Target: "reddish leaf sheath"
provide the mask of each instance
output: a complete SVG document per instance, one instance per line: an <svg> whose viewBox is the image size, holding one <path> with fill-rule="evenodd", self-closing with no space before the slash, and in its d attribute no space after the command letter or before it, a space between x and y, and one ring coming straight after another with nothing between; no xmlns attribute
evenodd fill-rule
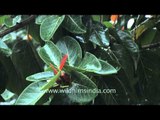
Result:
<svg viewBox="0 0 160 120"><path fill-rule="evenodd" d="M124 27L123 25L121 29L123 32L125 28Z"/></svg>
<svg viewBox="0 0 160 120"><path fill-rule="evenodd" d="M60 63L60 66L59 68L61 71L64 66L68 57L68 54L65 54L62 59Z"/></svg>
<svg viewBox="0 0 160 120"><path fill-rule="evenodd" d="M58 73L58 72L50 62L50 67L51 67L55 75Z"/></svg>

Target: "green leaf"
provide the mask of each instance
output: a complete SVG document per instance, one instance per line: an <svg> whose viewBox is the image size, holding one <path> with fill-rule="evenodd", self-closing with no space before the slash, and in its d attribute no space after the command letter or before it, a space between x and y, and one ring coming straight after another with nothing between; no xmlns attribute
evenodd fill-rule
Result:
<svg viewBox="0 0 160 120"><path fill-rule="evenodd" d="M138 41L140 41L141 45L144 45L151 44L154 39L155 36L157 32L157 29L150 29L146 30L139 38Z"/></svg>
<svg viewBox="0 0 160 120"><path fill-rule="evenodd" d="M36 18L35 23L39 25L42 24L43 21L48 17L50 16L47 15L40 15Z"/></svg>
<svg viewBox="0 0 160 120"><path fill-rule="evenodd" d="M29 81L38 81L47 80L53 77L54 76L53 72L49 71L45 72L43 72L37 73L27 77L26 80Z"/></svg>
<svg viewBox="0 0 160 120"><path fill-rule="evenodd" d="M54 77L50 79L50 81L41 88L41 90L45 90L50 88L53 87L56 81L60 76L61 75L61 71L59 71Z"/></svg>
<svg viewBox="0 0 160 120"><path fill-rule="evenodd" d="M86 29L82 22L82 19L80 15L67 15L64 21L64 25L63 23L65 29L66 28L69 32L73 33L80 34L86 33Z"/></svg>
<svg viewBox="0 0 160 120"><path fill-rule="evenodd" d="M11 91L16 94L19 94L23 88L22 88L24 85L21 80L19 76L20 76L18 72L17 74L17 70L16 70L12 60L11 61L11 57L8 57L0 53L0 72L1 70L0 75L0 93L4 92L5 89L7 89Z"/></svg>
<svg viewBox="0 0 160 120"><path fill-rule="evenodd" d="M156 53L160 50L160 48L157 52L157 50L153 52L154 51L145 50L141 52L141 64L139 64L139 77L140 77L139 79L141 83L142 88L143 86L143 91L148 102L150 104L156 105L159 104L160 98L159 94L160 90L160 80L159 82L160 78L160 67L158 67L160 59L160 55Z"/></svg>
<svg viewBox="0 0 160 120"><path fill-rule="evenodd" d="M52 64L57 66L58 68L60 66L60 62L62 57L60 51L53 42L50 41L46 42L46 43L43 47L38 50L38 53L41 58L46 64L50 65L51 62Z"/></svg>
<svg viewBox="0 0 160 120"><path fill-rule="evenodd" d="M42 40L47 41L49 41L53 36L56 31L64 19L66 17L64 15L60 17L56 15L54 16L55 15L51 16L45 19L42 23L40 27L40 35L42 39Z"/></svg>
<svg viewBox="0 0 160 120"><path fill-rule="evenodd" d="M19 92L21 93L23 89L31 83L28 81L26 81L26 77L28 77L30 75L34 74L38 72L41 72L43 69L42 65L41 67L40 65L37 58L36 59L36 54L37 54L35 49L33 47L31 43L25 40L19 40L21 41L17 41L14 45L12 49L12 53L11 60L13 61L11 61L15 68L15 72L17 72L19 79L17 77L16 81L12 76L10 79L11 83L11 87L17 91L19 94ZM15 73L12 75L16 75ZM11 72L13 72L12 70Z"/></svg>
<svg viewBox="0 0 160 120"><path fill-rule="evenodd" d="M40 32L39 31L40 27L33 22L31 22L28 27L28 34L30 34L35 41L40 42L42 41L40 36Z"/></svg>
<svg viewBox="0 0 160 120"><path fill-rule="evenodd" d="M72 71L73 70L85 73L95 73L91 75L97 76L95 75L99 74L97 75L108 75L117 73L117 70L111 65L107 62L99 59L100 65L101 65L101 69L100 70L96 70L92 71L87 69L83 69L79 67L75 67L74 65L74 67L66 65L67 70L71 70Z"/></svg>
<svg viewBox="0 0 160 120"><path fill-rule="evenodd" d="M97 85L99 89L103 91L105 89L109 89L110 92L106 93L100 94L99 95L96 99L96 101L99 96L101 98L97 101L94 102L99 102L96 104L105 105L127 105L131 104L130 101L129 95L127 94L129 94L128 89L127 91L125 84L124 86L123 80L120 79L116 76L104 76L101 78L97 79Z"/></svg>
<svg viewBox="0 0 160 120"><path fill-rule="evenodd" d="M100 15L92 15L93 20L99 22L100 22Z"/></svg>
<svg viewBox="0 0 160 120"><path fill-rule="evenodd" d="M16 105L35 105L38 100L46 93L46 90L41 91L41 87L47 82L41 81L37 81L39 82L34 82L29 85L29 86L25 88L18 98L15 104Z"/></svg>
<svg viewBox="0 0 160 120"><path fill-rule="evenodd" d="M115 68L118 72L119 71L121 67L119 63L119 61L111 49L109 48L105 49L107 48L103 48L96 50L94 53L95 56L96 54L97 58L101 58L100 59L105 61Z"/></svg>
<svg viewBox="0 0 160 120"><path fill-rule="evenodd" d="M12 50L1 40L0 41L0 53L2 53L6 55L6 56L10 56L12 54Z"/></svg>
<svg viewBox="0 0 160 120"><path fill-rule="evenodd" d="M91 35L89 40L94 43L100 46L109 46L109 37L107 35L107 31L97 31L95 30Z"/></svg>
<svg viewBox="0 0 160 120"><path fill-rule="evenodd" d="M20 23L21 21L21 15L17 15L14 19L13 17L13 24Z"/></svg>
<svg viewBox="0 0 160 120"><path fill-rule="evenodd" d="M4 24L5 20L5 19L9 18L9 15L4 15L0 17L0 25Z"/></svg>
<svg viewBox="0 0 160 120"><path fill-rule="evenodd" d="M95 73L102 75L108 75L112 74L117 73L117 70L111 65L105 61L99 59L100 62L102 67L100 71L95 71Z"/></svg>
<svg viewBox="0 0 160 120"><path fill-rule="evenodd" d="M95 56L92 54L88 52L86 52L84 57L82 61L81 62L78 67L81 69L82 69L92 72L101 70L101 65L99 61L96 57L97 56Z"/></svg>
<svg viewBox="0 0 160 120"><path fill-rule="evenodd" d="M77 65L82 58L82 52L81 48L79 44L74 38L67 36L63 38L58 41L57 44L56 44L63 54L68 54L68 62L70 66L72 66Z"/></svg>
<svg viewBox="0 0 160 120"><path fill-rule="evenodd" d="M5 90L8 83L8 78L7 69L9 69L5 67L7 66L4 66L7 61L4 60L8 59L9 59L9 58L5 56L0 54L0 72L1 70L0 75L0 94L2 94ZM2 58L7 58L5 59Z"/></svg>
<svg viewBox="0 0 160 120"><path fill-rule="evenodd" d="M139 47L138 46L132 38L128 33L122 31L118 31L118 34L120 38L120 43L128 50L132 57L132 58L134 61L135 71L137 68L137 67L140 55L139 52Z"/></svg>
<svg viewBox="0 0 160 120"><path fill-rule="evenodd" d="M126 88L130 90L131 92L132 90L133 89L135 84L137 81L134 77L134 64L133 60L131 56L127 50L123 45L118 44L114 44L114 46L112 46L112 48L115 54L121 65L121 70L119 70L118 75L119 79L122 80L123 83L125 84Z"/></svg>
<svg viewBox="0 0 160 120"><path fill-rule="evenodd" d="M148 19L143 22L136 27L133 31L136 36L135 40L136 39L137 40L142 34L143 33L148 29L154 27L155 25L156 19L152 18L154 19Z"/></svg>
<svg viewBox="0 0 160 120"><path fill-rule="evenodd" d="M74 102L80 103L80 104L89 102L93 100L98 94L99 93L96 93L97 88L96 84L85 75L79 72L73 71L72 74L72 80L73 78L72 86L66 89L69 89L67 90L71 92L67 93L66 93L70 99Z"/></svg>
<svg viewBox="0 0 160 120"><path fill-rule="evenodd" d="M103 24L108 28L112 28L113 26L113 24L107 21L104 21Z"/></svg>
<svg viewBox="0 0 160 120"><path fill-rule="evenodd" d="M6 101L12 98L15 94L10 91L6 89L1 95L5 101Z"/></svg>
<svg viewBox="0 0 160 120"><path fill-rule="evenodd" d="M21 15L17 15L17 16L13 18L9 17L10 18L5 19L5 25L8 27L12 27L16 25L16 24L21 22Z"/></svg>
<svg viewBox="0 0 160 120"><path fill-rule="evenodd" d="M119 35L121 41L119 42L123 43L121 44L125 46L125 48L126 48L132 53L138 53L139 51L138 45L135 43L131 36L127 33L122 31L118 31L118 35Z"/></svg>

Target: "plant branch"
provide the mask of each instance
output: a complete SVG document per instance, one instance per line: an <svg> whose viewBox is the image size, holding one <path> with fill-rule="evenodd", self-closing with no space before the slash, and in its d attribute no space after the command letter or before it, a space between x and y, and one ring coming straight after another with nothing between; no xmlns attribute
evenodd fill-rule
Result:
<svg viewBox="0 0 160 120"><path fill-rule="evenodd" d="M0 33L0 37L2 37L9 33L10 33L23 27L27 25L36 18L36 15L31 15L30 17L20 23L18 23L14 26L5 30L1 32Z"/></svg>
<svg viewBox="0 0 160 120"><path fill-rule="evenodd" d="M144 45L142 47L142 49L150 49L160 47L160 42L155 43L146 45Z"/></svg>

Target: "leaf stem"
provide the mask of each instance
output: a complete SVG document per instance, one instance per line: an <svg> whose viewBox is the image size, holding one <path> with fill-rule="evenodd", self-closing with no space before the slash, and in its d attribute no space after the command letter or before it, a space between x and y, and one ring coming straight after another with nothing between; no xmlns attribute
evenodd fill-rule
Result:
<svg viewBox="0 0 160 120"><path fill-rule="evenodd" d="M144 45L142 47L142 49L150 49L160 47L160 42L155 43L146 45Z"/></svg>

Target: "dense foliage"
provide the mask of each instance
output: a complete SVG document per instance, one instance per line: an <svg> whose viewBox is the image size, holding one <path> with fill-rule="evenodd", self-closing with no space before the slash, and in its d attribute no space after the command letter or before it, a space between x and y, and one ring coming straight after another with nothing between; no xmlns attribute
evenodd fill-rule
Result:
<svg viewBox="0 0 160 120"><path fill-rule="evenodd" d="M0 95L0 105L120 105L118 104L130 105L135 104L135 105L158 104L160 103L160 50L160 15L29 15L1 15L0 18ZM85 90L80 92L79 90ZM105 89L108 92L104 92Z"/></svg>

